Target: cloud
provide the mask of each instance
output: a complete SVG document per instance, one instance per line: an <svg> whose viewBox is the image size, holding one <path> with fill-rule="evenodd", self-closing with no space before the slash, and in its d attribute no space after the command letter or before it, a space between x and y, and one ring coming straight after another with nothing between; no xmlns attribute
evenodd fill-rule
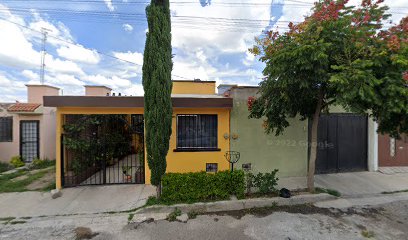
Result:
<svg viewBox="0 0 408 240"><path fill-rule="evenodd" d="M143 63L143 54L138 52L133 52L129 51L127 52L113 52L113 55L118 58L135 63L138 65L142 65Z"/></svg>
<svg viewBox="0 0 408 240"><path fill-rule="evenodd" d="M43 27L50 29L47 41L47 52L45 60L45 83L62 88L65 95L84 95L83 85L87 84L104 85L110 86L116 91L126 94L139 95L143 93L140 81L141 66L143 62L143 54L136 52L112 52L114 56L139 64L133 64L111 58L102 58L96 50L88 48L79 43L75 42L70 30L62 23L48 20L33 10L33 18L22 19L12 14L5 6L0 5L6 9L0 13L1 17L6 17L21 25L30 27L36 30L32 31L12 23L0 19L0 30L2 34L0 41L0 92L4 93L0 97L0 101L13 101L17 99L22 101L26 100L26 83L39 84L40 80L39 71L40 67L42 34L35 32ZM4 68L7 72L3 73ZM63 40L56 39L53 36Z"/></svg>
<svg viewBox="0 0 408 240"><path fill-rule="evenodd" d="M90 50L79 44L67 44L66 46L62 46L56 50L59 56L67 59L70 60L81 62L83 63L96 64L100 62L100 57L96 50Z"/></svg>
<svg viewBox="0 0 408 240"><path fill-rule="evenodd" d="M127 32L132 32L133 30L133 26L129 24L125 23L127 24L124 24L122 25L123 29Z"/></svg>
<svg viewBox="0 0 408 240"><path fill-rule="evenodd" d="M109 10L110 11L114 11L115 9L115 8L112 3L112 0L104 0L104 1L106 5Z"/></svg>
<svg viewBox="0 0 408 240"><path fill-rule="evenodd" d="M34 72L30 70L23 70L21 74L26 78L30 80L31 81L38 81L38 82L40 81L40 77L39 74Z"/></svg>

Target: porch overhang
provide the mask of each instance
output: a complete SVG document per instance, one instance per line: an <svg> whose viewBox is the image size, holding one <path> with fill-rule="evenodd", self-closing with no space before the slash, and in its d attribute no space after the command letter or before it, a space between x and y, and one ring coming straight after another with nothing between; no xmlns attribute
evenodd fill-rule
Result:
<svg viewBox="0 0 408 240"><path fill-rule="evenodd" d="M121 108L144 108L144 96L44 96L44 106L49 107L88 107ZM172 96L172 103L174 108L232 108L233 104L233 98L221 97L215 95L198 96L188 95L184 96L180 95Z"/></svg>

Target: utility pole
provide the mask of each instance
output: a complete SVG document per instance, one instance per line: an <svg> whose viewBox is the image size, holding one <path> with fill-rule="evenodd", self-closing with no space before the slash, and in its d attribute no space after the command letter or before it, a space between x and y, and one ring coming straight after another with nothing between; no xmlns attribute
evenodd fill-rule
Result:
<svg viewBox="0 0 408 240"><path fill-rule="evenodd" d="M46 47L47 36L49 31L52 31L50 30L45 28L41 28L41 33L43 34L42 43L41 61L40 79L40 81L42 85L44 84L45 66Z"/></svg>

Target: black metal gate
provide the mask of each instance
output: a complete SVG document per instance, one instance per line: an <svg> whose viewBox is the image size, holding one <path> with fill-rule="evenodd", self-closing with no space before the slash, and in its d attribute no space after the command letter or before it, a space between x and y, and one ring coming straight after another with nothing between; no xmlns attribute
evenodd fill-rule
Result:
<svg viewBox="0 0 408 240"><path fill-rule="evenodd" d="M20 123L20 155L25 162L32 162L35 158L39 158L39 149L40 151L39 144L39 121L37 120L21 120Z"/></svg>
<svg viewBox="0 0 408 240"><path fill-rule="evenodd" d="M61 157L63 164L61 164L62 180L63 187L69 187L81 185L125 184L139 184L144 183L145 178L144 173L144 124L143 115L136 114L132 115L121 115L65 115L64 133L61 137Z"/></svg>
<svg viewBox="0 0 408 240"><path fill-rule="evenodd" d="M319 120L318 131L318 146L316 166L316 173L333 173L342 172L363 171L367 170L367 116L363 116L349 113L342 113L338 114L322 115ZM310 140L311 123L309 121L309 142Z"/></svg>

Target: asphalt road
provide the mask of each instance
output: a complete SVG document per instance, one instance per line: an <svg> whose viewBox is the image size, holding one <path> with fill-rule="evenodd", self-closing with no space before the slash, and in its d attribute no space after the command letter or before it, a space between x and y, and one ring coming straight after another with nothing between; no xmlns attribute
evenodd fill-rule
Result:
<svg viewBox="0 0 408 240"><path fill-rule="evenodd" d="M329 239L333 240L340 239L408 239L408 201L400 201L368 208L351 208L343 210L324 209L307 205L303 206L253 211L252 213L236 212L222 213L215 215L201 215L194 219L190 219L187 223L175 222L170 222L166 220L139 224L126 224L128 214L95 215L91 216L79 215L25 219L25 223L13 224L0 224L0 239L76 239L74 229L79 226L91 228L97 235L92 239L125 239L140 240L163 239L230 239L234 240L247 239L276 239L280 240L321 239Z"/></svg>

